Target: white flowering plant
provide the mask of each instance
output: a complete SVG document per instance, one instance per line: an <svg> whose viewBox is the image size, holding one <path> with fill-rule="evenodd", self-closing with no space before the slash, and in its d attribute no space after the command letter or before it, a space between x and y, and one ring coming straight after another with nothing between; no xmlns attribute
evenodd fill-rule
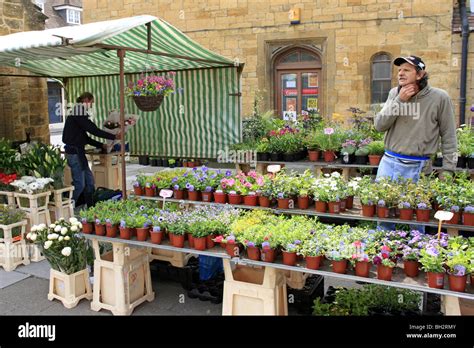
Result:
<svg viewBox="0 0 474 348"><path fill-rule="evenodd" d="M50 185L54 180L50 178L36 178L32 176L23 176L18 180L16 180L10 183L10 185L16 188L20 192L25 192L28 194L34 194L47 191L50 189Z"/></svg>
<svg viewBox="0 0 474 348"><path fill-rule="evenodd" d="M48 262L54 270L68 274L72 274L84 270L87 266L87 261L89 252L89 248L85 239L79 235L83 225L74 217L67 220L62 218L54 223L48 226L44 224L34 225L31 230L27 235L27 239L33 242L39 246Z"/></svg>

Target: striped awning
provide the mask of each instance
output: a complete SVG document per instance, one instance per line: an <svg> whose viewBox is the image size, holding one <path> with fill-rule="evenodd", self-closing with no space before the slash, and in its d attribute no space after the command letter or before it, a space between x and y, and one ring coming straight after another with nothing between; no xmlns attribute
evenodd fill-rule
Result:
<svg viewBox="0 0 474 348"><path fill-rule="evenodd" d="M124 63L125 67L125 73L135 73L150 69L157 71L184 70L192 69L234 66L234 62L213 52L208 50L192 40L170 24L153 16L144 15L135 17L39 31L22 32L0 37L0 66L14 67L30 71L36 75L59 78L68 77L110 75L119 74L119 59L115 51L117 47L127 47L135 50L127 50ZM148 24L150 28L150 41L148 41Z"/></svg>

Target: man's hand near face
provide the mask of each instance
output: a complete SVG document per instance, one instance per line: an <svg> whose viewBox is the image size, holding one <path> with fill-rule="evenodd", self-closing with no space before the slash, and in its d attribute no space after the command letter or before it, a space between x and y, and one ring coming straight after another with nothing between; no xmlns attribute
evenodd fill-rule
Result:
<svg viewBox="0 0 474 348"><path fill-rule="evenodd" d="M400 90L399 97L401 101L406 102L413 96L417 93L418 93L419 89L417 85L415 84L410 84L403 86Z"/></svg>

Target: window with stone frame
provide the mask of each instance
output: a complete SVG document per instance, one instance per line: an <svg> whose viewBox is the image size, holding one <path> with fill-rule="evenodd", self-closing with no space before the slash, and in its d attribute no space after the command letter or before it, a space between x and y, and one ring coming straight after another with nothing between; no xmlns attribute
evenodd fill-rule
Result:
<svg viewBox="0 0 474 348"><path fill-rule="evenodd" d="M373 56L371 64L371 104L377 104L384 103L387 99L390 90L392 85L392 60L389 54L385 53L378 53Z"/></svg>

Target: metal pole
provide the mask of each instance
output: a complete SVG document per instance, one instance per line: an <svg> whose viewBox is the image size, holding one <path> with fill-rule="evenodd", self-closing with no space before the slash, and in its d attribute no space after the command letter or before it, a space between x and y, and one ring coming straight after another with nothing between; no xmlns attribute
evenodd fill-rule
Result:
<svg viewBox="0 0 474 348"><path fill-rule="evenodd" d="M121 141L121 145L120 156L121 160L122 182L122 191L123 199L127 199L126 182L126 174L125 151L125 117L124 112L125 104L124 106L125 100L125 92L124 69L124 64L125 50L117 50L117 55L120 61L119 67L120 65L120 116L121 136L122 134Z"/></svg>

